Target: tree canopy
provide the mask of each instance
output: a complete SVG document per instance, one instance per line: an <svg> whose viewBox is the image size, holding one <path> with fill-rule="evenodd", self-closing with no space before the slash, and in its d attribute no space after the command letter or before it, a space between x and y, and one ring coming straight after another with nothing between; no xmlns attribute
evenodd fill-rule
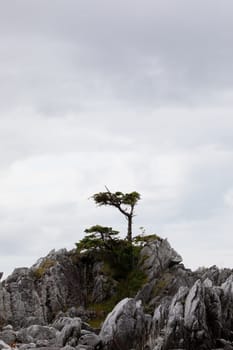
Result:
<svg viewBox="0 0 233 350"><path fill-rule="evenodd" d="M83 250L84 249L96 249L105 248L112 249L112 243L115 239L115 236L119 234L119 232L115 230L112 229L112 227L107 227L99 225L96 225L86 229L84 231L87 235L80 241L76 245L79 251Z"/></svg>
<svg viewBox="0 0 233 350"><path fill-rule="evenodd" d="M134 212L135 206L140 199L141 197L139 193L135 191L130 193L123 193L118 191L116 192L112 192L106 187L107 191L103 192L95 193L92 197L97 205L100 206L111 206L115 207L124 215L128 222L127 234L127 238L131 243L132 239L132 220L134 216Z"/></svg>

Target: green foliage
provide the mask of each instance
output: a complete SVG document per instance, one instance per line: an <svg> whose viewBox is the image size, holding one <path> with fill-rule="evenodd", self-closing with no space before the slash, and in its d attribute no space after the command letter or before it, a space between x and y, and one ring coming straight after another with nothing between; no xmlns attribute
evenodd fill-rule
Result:
<svg viewBox="0 0 233 350"><path fill-rule="evenodd" d="M115 192L110 192L108 188L106 187L107 191L94 194L91 198L93 198L95 202L98 206L111 206L115 207L124 215L128 222L127 236L127 240L132 241L132 219L134 215L134 210L135 206L140 199L141 198L139 193L135 191L130 193L123 193L118 191L114 193Z"/></svg>
<svg viewBox="0 0 233 350"><path fill-rule="evenodd" d="M113 277L114 279L118 280L125 277L129 272L132 268L133 260L133 251L132 244L125 240L119 240L115 241L112 247L112 251L106 251L106 255L105 256L111 268Z"/></svg>
<svg viewBox="0 0 233 350"><path fill-rule="evenodd" d="M113 230L112 227L107 227L99 225L96 225L89 228L90 229L85 229L85 233L90 234L92 235L88 236L93 238L94 237L99 238L105 243L114 239L114 235L115 236L119 234L119 231Z"/></svg>
<svg viewBox="0 0 233 350"><path fill-rule="evenodd" d="M105 227L100 225L96 225L89 228L90 229L85 229L86 236L76 244L77 249L80 253L83 250L102 250L105 248L107 248L111 250L111 247L115 239L115 237L119 232L115 230L112 229L112 227Z"/></svg>
<svg viewBox="0 0 233 350"><path fill-rule="evenodd" d="M44 276L44 275L50 268L56 264L56 261L55 261L51 259L45 259L40 265L40 266L33 271L34 277L37 279L39 279Z"/></svg>
<svg viewBox="0 0 233 350"><path fill-rule="evenodd" d="M81 240L77 243L76 242L77 251L80 252L84 250L94 250L102 248L103 244L103 242L101 239L97 238L93 235L91 236L86 236Z"/></svg>
<svg viewBox="0 0 233 350"><path fill-rule="evenodd" d="M116 288L116 293L110 298L102 303L98 303L89 305L89 309L95 312L95 317L88 321L91 326L95 328L99 328L109 312L111 312L114 307L118 302L124 298L129 297L134 297L138 291L147 281L145 274L141 271L138 265L135 265L125 276L118 280L118 284ZM111 267L109 270L109 265L107 265L107 271L111 273L112 272Z"/></svg>
<svg viewBox="0 0 233 350"><path fill-rule="evenodd" d="M94 313L94 315L89 321L88 319L88 324L92 327L97 329L100 328L106 317L112 310L116 304L114 299L112 298L102 302L89 305L88 309Z"/></svg>
<svg viewBox="0 0 233 350"><path fill-rule="evenodd" d="M156 235L139 236L139 234L131 243L127 240L116 238L111 241L111 247L103 245L94 251L92 247L84 252L78 252L79 257L85 261L98 261L98 259L104 262L101 272L110 278L116 281L115 292L113 296L100 303L91 304L91 297L87 302L89 310L93 311L95 315L92 319L88 321L93 328L98 328L104 320L106 316L114 307L119 301L126 297L134 297L147 281L147 277L140 267L140 252L143 246L152 240L161 239ZM154 289L154 293L156 296L158 292L166 288L168 276L165 279L159 280ZM94 230L90 229L87 231L91 232Z"/></svg>
<svg viewBox="0 0 233 350"><path fill-rule="evenodd" d="M134 244L142 246L149 242L157 240L161 240L161 239L158 235L154 234L149 235L145 235L141 234L143 235L138 235L133 238L133 242Z"/></svg>
<svg viewBox="0 0 233 350"><path fill-rule="evenodd" d="M118 208L118 207L122 205L135 206L140 199L140 195L139 193L135 191L130 193L123 193L118 191L114 193L113 193L108 190L109 191L101 192L97 193L92 196L96 204L101 206L104 205L114 206Z"/></svg>

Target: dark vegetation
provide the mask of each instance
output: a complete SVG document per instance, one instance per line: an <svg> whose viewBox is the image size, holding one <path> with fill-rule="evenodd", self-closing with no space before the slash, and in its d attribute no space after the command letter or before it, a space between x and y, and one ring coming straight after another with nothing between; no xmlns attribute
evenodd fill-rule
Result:
<svg viewBox="0 0 233 350"><path fill-rule="evenodd" d="M140 198L139 192L125 193L119 192L111 193L106 186L107 191L96 193L91 197L97 205L111 206L115 207L124 215L127 220L127 234L125 239L119 238L119 232L109 227L98 225L93 226L85 230L86 236L76 244L76 256L87 265L91 265L98 261L103 263L103 265L101 273L107 277L109 281L114 281L115 290L109 297L99 303L93 303L91 299L87 301L87 307L94 312L95 316L90 322L91 326L98 327L107 315L119 301L126 297L134 297L139 290L146 282L146 276L140 267L140 252L143 246L150 241L159 238L155 235L145 235L143 229L143 234L133 237L132 226L132 221L134 214L134 208Z"/></svg>
<svg viewBox="0 0 233 350"><path fill-rule="evenodd" d="M101 272L111 280L115 280L116 284L114 294L100 303L93 303L90 299L86 306L94 312L95 316L89 323L94 327L98 327L108 314L119 301L126 297L134 297L140 288L147 282L145 273L140 269L140 249L148 242L148 237L151 239L158 237L156 235L144 236L136 236L132 242L118 238L109 238L105 242L98 241L92 234L76 244L78 257L87 264L91 264L97 261L103 262L103 267Z"/></svg>

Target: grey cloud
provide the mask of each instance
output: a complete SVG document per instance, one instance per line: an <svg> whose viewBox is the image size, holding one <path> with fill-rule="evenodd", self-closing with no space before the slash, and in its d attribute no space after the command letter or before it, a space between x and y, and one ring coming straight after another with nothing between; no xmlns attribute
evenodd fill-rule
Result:
<svg viewBox="0 0 233 350"><path fill-rule="evenodd" d="M4 34L11 37L13 47L17 44L18 49L17 60L19 64L18 70L31 69L30 77L31 82L16 76L16 86L21 85L31 97L33 103L41 110L50 114L59 113L60 110L80 110L103 98L104 89L131 106L137 104L141 105L145 108L167 104L210 104L219 99L218 94L231 88L232 80L232 50L230 45L232 25L230 16L232 5L228 0L225 7L216 2L207 1L204 6L200 1L190 4L180 1L174 1L173 3L148 1L142 6L141 2L109 2L103 1L93 5L72 1L61 1L49 4L42 1L21 1L14 8L3 5L1 27ZM9 50L10 60L9 65L16 65ZM59 48L54 47L55 42Z"/></svg>

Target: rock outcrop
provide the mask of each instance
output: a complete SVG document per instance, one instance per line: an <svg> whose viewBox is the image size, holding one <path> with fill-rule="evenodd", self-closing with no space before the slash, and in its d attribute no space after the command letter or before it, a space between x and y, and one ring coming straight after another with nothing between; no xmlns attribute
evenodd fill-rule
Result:
<svg viewBox="0 0 233 350"><path fill-rule="evenodd" d="M91 327L87 322L95 317L95 311L86 306L94 304L101 308L101 303L106 306L116 292L118 282L105 272L106 268L100 259L95 260L79 259L74 253L63 250L50 252L48 256L41 259L30 268L15 269L12 275L0 283L0 349L11 349L16 344L20 350L32 349L32 348L76 350L159 350L185 349L189 350L200 349L233 349L233 271L229 269L219 269L215 266L208 269L202 268L194 272L185 268L180 257L165 239L157 239L145 244L140 253L139 265L145 276L143 284L134 296L122 299L112 310L105 319L100 330Z"/></svg>
<svg viewBox="0 0 233 350"><path fill-rule="evenodd" d="M44 258L39 259L37 263L30 268L18 268L4 281L0 285L0 323L5 324L9 323L18 328L36 324L45 325L53 321L58 312L66 310L73 307L84 307L90 294L93 302L97 301L101 302L113 293L114 287L107 277L102 277L99 261L86 263L82 261L75 261L76 255L63 249L57 252L53 251ZM75 316L79 316L78 309Z"/></svg>
<svg viewBox="0 0 233 350"><path fill-rule="evenodd" d="M126 298L116 305L112 312L108 315L102 327L100 334L104 348L111 350L115 350L120 349L125 350L133 348L137 350L143 349L144 344L143 344L146 337L147 324L148 320L144 314L142 306L140 302L133 299Z"/></svg>

